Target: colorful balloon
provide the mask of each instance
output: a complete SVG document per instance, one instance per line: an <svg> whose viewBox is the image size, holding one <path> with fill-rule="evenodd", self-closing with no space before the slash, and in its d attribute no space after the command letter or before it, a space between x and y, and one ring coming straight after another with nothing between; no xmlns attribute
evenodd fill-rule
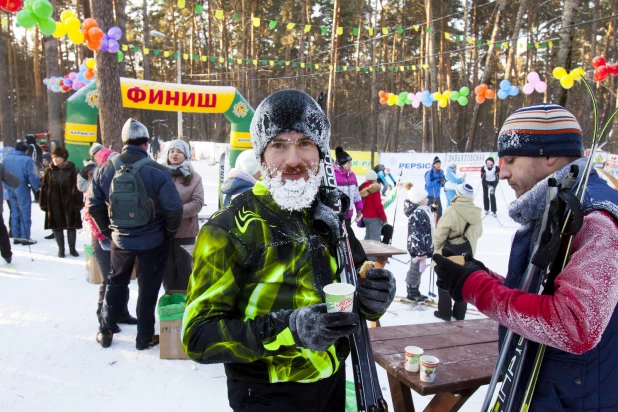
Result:
<svg viewBox="0 0 618 412"><path fill-rule="evenodd" d="M602 66L606 66L607 65L606 60L603 56L597 56L592 59L592 67L596 69Z"/></svg>
<svg viewBox="0 0 618 412"><path fill-rule="evenodd" d="M48 18L44 19L40 19L38 23L39 29L42 34L47 36L52 35L56 30L56 22L51 18Z"/></svg>
<svg viewBox="0 0 618 412"><path fill-rule="evenodd" d="M118 41L120 40L122 36L122 32L121 29L116 26L114 26L109 29L107 34L109 38L113 40Z"/></svg>
<svg viewBox="0 0 618 412"><path fill-rule="evenodd" d="M54 9L51 3L47 0L36 0L32 6L32 10L35 15L40 19L45 20L50 18L53 14Z"/></svg>
<svg viewBox="0 0 618 412"><path fill-rule="evenodd" d="M22 9L23 4L21 0L0 0L0 9L6 11L10 13L15 13Z"/></svg>
<svg viewBox="0 0 618 412"><path fill-rule="evenodd" d="M34 27L38 22L36 15L32 11L28 9L24 8L17 13L16 18L17 23L22 27L28 29Z"/></svg>

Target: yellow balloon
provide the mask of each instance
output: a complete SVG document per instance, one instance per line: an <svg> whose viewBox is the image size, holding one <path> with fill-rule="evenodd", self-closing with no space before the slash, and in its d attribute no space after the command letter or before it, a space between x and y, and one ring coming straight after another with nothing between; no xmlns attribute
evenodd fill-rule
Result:
<svg viewBox="0 0 618 412"><path fill-rule="evenodd" d="M574 84L574 80L568 76L563 76L560 80L561 86L566 89L568 89L572 88Z"/></svg>
<svg viewBox="0 0 618 412"><path fill-rule="evenodd" d="M448 99L450 96L451 95L451 91L445 91L443 95L444 99Z"/></svg>
<svg viewBox="0 0 618 412"><path fill-rule="evenodd" d="M557 79L561 79L562 78L568 74L566 70L562 67L557 67L553 69L552 73L553 77Z"/></svg>
<svg viewBox="0 0 618 412"><path fill-rule="evenodd" d="M439 100L439 106L443 108L447 106L448 102L448 100L446 99L443 99Z"/></svg>
<svg viewBox="0 0 618 412"><path fill-rule="evenodd" d="M436 92L434 96L435 99L439 101L443 100L444 98L444 97L441 92Z"/></svg>
<svg viewBox="0 0 618 412"><path fill-rule="evenodd" d="M580 67L581 68L577 68L571 71L570 74L573 79L577 81L581 81L581 77L579 76L584 76L585 78L585 71Z"/></svg>
<svg viewBox="0 0 618 412"><path fill-rule="evenodd" d="M79 30L75 30L73 31L69 31L68 33L69 39L72 43L76 44L80 44L84 42L85 38L84 34Z"/></svg>
<svg viewBox="0 0 618 412"><path fill-rule="evenodd" d="M76 17L72 16L62 22L66 25L68 33L79 30L81 25L80 21L76 18Z"/></svg>
<svg viewBox="0 0 618 412"><path fill-rule="evenodd" d="M94 69L95 65L95 59L91 58L87 58L85 62L85 66L89 69Z"/></svg>
<svg viewBox="0 0 618 412"><path fill-rule="evenodd" d="M67 28L65 24L61 22L56 22L56 28L55 32L51 35L55 38L60 38L66 35L67 33Z"/></svg>
<svg viewBox="0 0 618 412"><path fill-rule="evenodd" d="M71 17L76 17L75 13L73 11L69 10L65 10L61 13L61 17L60 19L62 23L66 23L66 19L67 20Z"/></svg>

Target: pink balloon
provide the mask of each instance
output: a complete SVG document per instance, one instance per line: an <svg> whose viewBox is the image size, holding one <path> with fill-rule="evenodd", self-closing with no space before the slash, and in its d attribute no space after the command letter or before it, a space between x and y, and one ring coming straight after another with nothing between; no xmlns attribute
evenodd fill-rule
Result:
<svg viewBox="0 0 618 412"><path fill-rule="evenodd" d="M547 89L547 85L545 82L541 81L540 81L534 85L534 89L539 93L544 93Z"/></svg>
<svg viewBox="0 0 618 412"><path fill-rule="evenodd" d="M415 108L419 108L421 103L420 100L415 100L417 99L413 100L412 105Z"/></svg>
<svg viewBox="0 0 618 412"><path fill-rule="evenodd" d="M533 71L533 72L528 73L527 78L530 83L534 84L540 81L540 79L538 73Z"/></svg>
<svg viewBox="0 0 618 412"><path fill-rule="evenodd" d="M71 80L75 80L77 77L77 73L73 72L70 72L69 75L69 77Z"/></svg>
<svg viewBox="0 0 618 412"><path fill-rule="evenodd" d="M533 93L535 89L535 86L531 83L527 83L523 86L523 90L524 94L528 95Z"/></svg>

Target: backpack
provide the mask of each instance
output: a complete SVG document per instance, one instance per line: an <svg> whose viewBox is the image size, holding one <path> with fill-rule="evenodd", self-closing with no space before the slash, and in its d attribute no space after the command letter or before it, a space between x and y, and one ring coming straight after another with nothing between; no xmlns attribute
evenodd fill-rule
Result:
<svg viewBox="0 0 618 412"><path fill-rule="evenodd" d="M469 252L472 256L472 250L471 245L469 241L466 237L465 234L469 227L471 223L466 223L465 229L461 235L450 238L447 239L443 248L444 249L448 248L457 255L463 255ZM460 244L452 244L450 241L459 238L464 238L464 243Z"/></svg>
<svg viewBox="0 0 618 412"><path fill-rule="evenodd" d="M109 216L111 224L110 227L123 229L140 227L146 225L150 220L154 213L154 201L149 198L139 171L140 168L151 161L150 157L146 157L132 164L126 164L121 161L117 155L112 160L115 171L111 184L108 204Z"/></svg>

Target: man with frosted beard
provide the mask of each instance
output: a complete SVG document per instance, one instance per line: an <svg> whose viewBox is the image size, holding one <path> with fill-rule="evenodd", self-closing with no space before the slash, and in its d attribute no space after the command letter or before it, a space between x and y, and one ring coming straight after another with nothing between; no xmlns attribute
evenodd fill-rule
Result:
<svg viewBox="0 0 618 412"><path fill-rule="evenodd" d="M317 103L305 93L287 89L270 95L257 108L250 129L253 148L264 178L249 191L244 192L215 214L200 230L194 252L194 268L188 287L187 304L183 320L182 338L185 351L194 361L202 363L224 363L227 377L229 404L234 411L345 411L345 360L349 353L348 336L356 330L360 321L355 313L327 313L322 287L337 281L340 271L336 257L336 247L341 235L342 219L330 208L321 186L325 157L329 155L330 123ZM358 279L359 309L369 320L379 319L392 301L395 293L395 281L390 271L375 268L368 271L367 279ZM358 268L366 258L361 249L362 260L355 262Z"/></svg>

